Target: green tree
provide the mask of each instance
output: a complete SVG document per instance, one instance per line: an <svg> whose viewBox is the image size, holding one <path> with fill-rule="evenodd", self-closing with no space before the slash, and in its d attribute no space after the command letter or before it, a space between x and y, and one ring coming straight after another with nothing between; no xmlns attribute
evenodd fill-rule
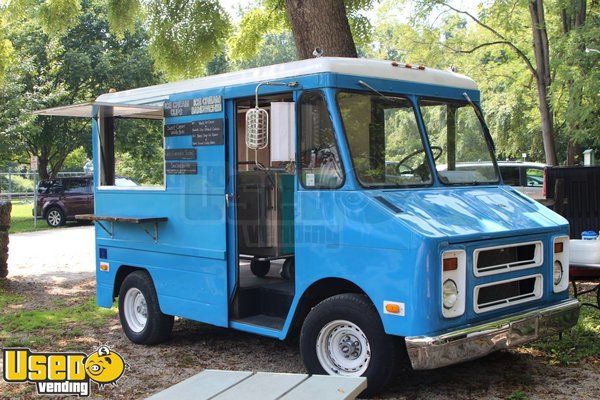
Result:
<svg viewBox="0 0 600 400"><path fill-rule="evenodd" d="M592 138L599 129L591 122L597 114L597 95L598 91L597 58L589 57L584 60L586 45L598 44L597 4L583 0L512 1L498 0L481 5L476 15L450 3L438 0L426 0L419 3L418 13L411 24L400 28L387 26L377 28L379 36L386 29L392 29L406 41L392 37L401 55L405 54L420 57L417 61L440 67L457 66L460 71L473 77L480 84L492 129L500 151L511 157L526 152L551 164L557 164L555 144L562 160L569 144L597 141ZM452 17L445 18L445 24L439 24L439 16L447 15L449 10ZM430 20L438 22L430 27ZM391 47L384 41L383 47Z"/></svg>
<svg viewBox="0 0 600 400"><path fill-rule="evenodd" d="M139 25L135 32L129 33L119 40L108 28L107 13L101 1L81 1L81 10L77 15L77 23L66 30L62 36L49 36L39 18L39 13L48 2L34 2L39 8L12 11L15 17L7 27L7 35L12 44L18 63L12 63L7 72L7 77L0 93L0 104L4 105L0 111L0 137L12 146L11 154L28 154L38 157L38 171L41 178L55 176L61 169L67 156L72 150L81 146L90 147L90 127L87 121L63 118L34 116L32 111L50 107L88 101L113 88L119 90L159 83L160 77L154 72L153 61L148 52L147 46L148 36Z"/></svg>
<svg viewBox="0 0 600 400"><path fill-rule="evenodd" d="M4 76L7 69L12 61L13 49L12 45L10 41L5 34L6 24L4 18L4 10L0 9L0 83L4 80Z"/></svg>

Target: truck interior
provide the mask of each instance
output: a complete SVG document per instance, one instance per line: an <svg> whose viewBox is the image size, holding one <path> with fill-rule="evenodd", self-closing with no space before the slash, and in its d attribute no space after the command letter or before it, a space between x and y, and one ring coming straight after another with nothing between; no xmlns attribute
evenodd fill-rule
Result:
<svg viewBox="0 0 600 400"><path fill-rule="evenodd" d="M237 221L237 288L232 305L232 319L244 323L280 330L289 311L294 293L294 186L295 164L295 107L292 92L258 97L258 105L254 97L237 101L235 106L236 128L237 169L235 202ZM266 113L268 138L254 149L247 144L252 141L247 128L248 111L258 109Z"/></svg>

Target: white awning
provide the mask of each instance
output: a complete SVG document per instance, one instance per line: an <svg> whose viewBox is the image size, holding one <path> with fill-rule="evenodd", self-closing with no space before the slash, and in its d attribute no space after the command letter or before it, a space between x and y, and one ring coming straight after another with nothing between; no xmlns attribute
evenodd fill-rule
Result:
<svg viewBox="0 0 600 400"><path fill-rule="evenodd" d="M35 115L71 117L84 118L90 118L94 116L93 111L94 106L101 108L104 116L109 117L134 118L147 119L163 119L163 107L155 105L141 105L123 104L99 102L89 102L85 103L57 107L34 111Z"/></svg>

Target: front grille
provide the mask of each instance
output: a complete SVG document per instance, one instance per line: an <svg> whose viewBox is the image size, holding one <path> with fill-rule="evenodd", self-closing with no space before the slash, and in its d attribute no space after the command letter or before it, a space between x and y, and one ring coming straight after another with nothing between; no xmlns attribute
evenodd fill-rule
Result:
<svg viewBox="0 0 600 400"><path fill-rule="evenodd" d="M476 313L493 310L527 302L541 298L542 294L542 275L534 275L525 277L481 285L475 287L475 299L474 306Z"/></svg>
<svg viewBox="0 0 600 400"><path fill-rule="evenodd" d="M542 265L543 259L543 246L542 242L538 241L537 242L523 243L492 247L488 248L476 249L474 253L474 272L476 276L485 276L517 270L536 267Z"/></svg>

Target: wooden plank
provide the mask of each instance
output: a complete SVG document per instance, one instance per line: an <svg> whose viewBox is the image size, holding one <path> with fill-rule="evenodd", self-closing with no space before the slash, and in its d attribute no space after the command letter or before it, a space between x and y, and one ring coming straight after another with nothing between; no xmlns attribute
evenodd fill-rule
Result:
<svg viewBox="0 0 600 400"><path fill-rule="evenodd" d="M309 375L301 374L271 373L259 372L247 379L246 379L228 390L215 397L214 400L236 400L243 399L250 400L254 399L261 400L277 399L295 387L308 378Z"/></svg>
<svg viewBox="0 0 600 400"><path fill-rule="evenodd" d="M113 216L102 216L90 214L82 214L74 216L76 220L91 221L101 221L123 223L141 224L146 223L150 223L167 222L169 218L165 217L135 217Z"/></svg>
<svg viewBox="0 0 600 400"><path fill-rule="evenodd" d="M367 386L367 379L363 377L343 377L319 375L314 375L297 386L281 398L283 400L304 400L308 399L331 400L355 399Z"/></svg>
<svg viewBox="0 0 600 400"><path fill-rule="evenodd" d="M225 391L253 375L253 373L248 371L233 371L211 370L206 370L185 380L148 398L148 400L169 400L173 399L180 400L204 400L209 399Z"/></svg>

